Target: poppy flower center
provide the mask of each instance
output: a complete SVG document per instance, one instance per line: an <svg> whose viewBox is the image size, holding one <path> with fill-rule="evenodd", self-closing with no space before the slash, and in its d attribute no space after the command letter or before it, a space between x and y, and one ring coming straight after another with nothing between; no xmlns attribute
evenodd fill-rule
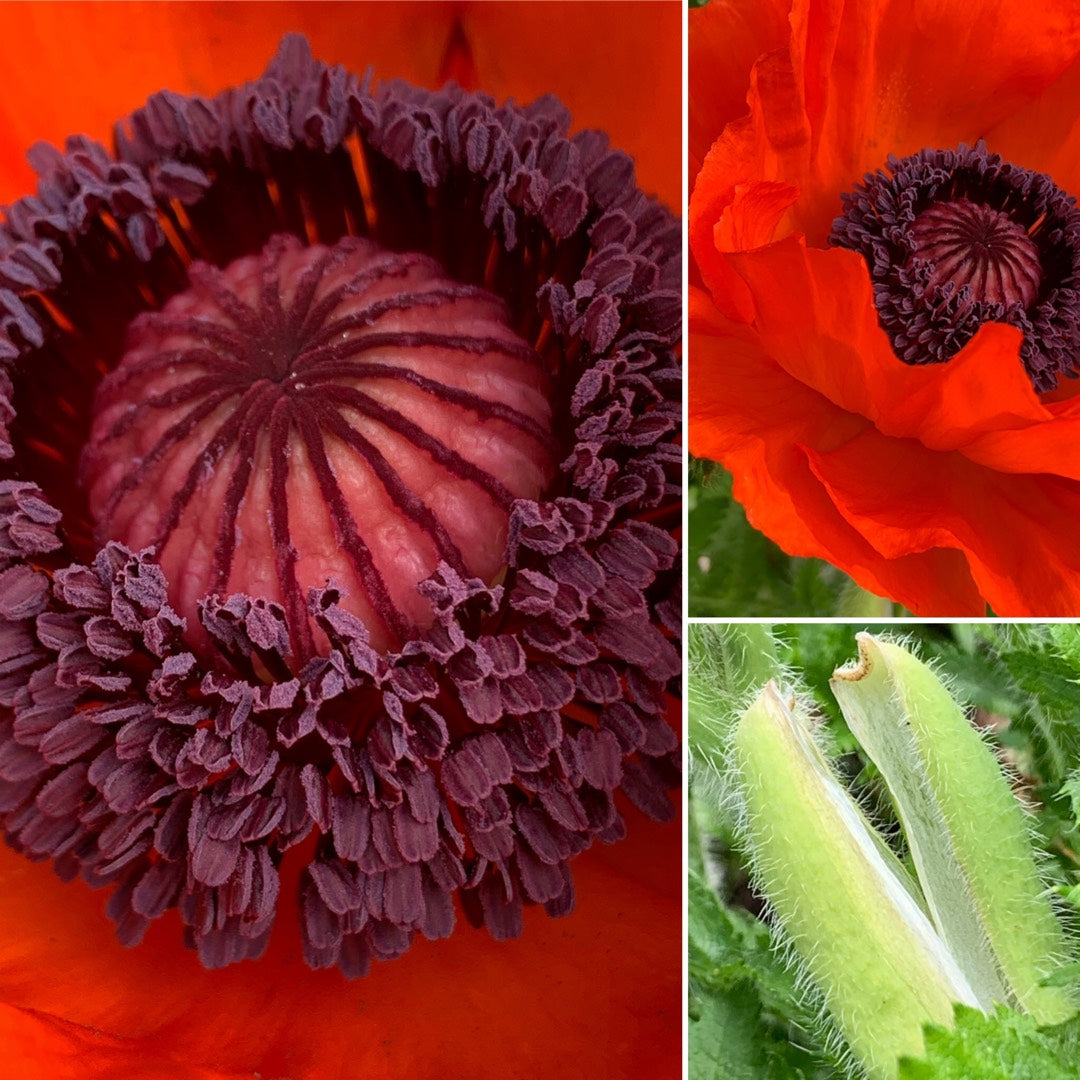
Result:
<svg viewBox="0 0 1080 1080"><path fill-rule="evenodd" d="M363 620L377 649L397 648L432 623L432 610L417 586L445 562L461 575L492 582L502 571L509 511L515 498L536 498L552 476L548 378L538 354L509 327L504 302L480 288L453 281L426 255L390 253L371 241L349 237L330 248L282 236L221 270L196 263L188 290L131 323L125 356L98 390L91 433L82 457L82 478L100 541L117 540L136 550L152 545L171 584L170 602L187 621L187 639L198 652L211 648L198 611L205 597L244 594L270 598L284 609L294 659L301 662L326 648L308 613L308 591L331 583L344 594L343 606Z"/></svg>
<svg viewBox="0 0 1080 1080"><path fill-rule="evenodd" d="M434 94L392 81L377 88L313 59L304 40L290 36L261 78L208 100L161 93L117 128L117 156L81 137L38 155L39 193L10 207L0 238L0 624L6 647L0 678L0 827L14 848L111 891L107 909L124 944L137 944L151 921L174 909L202 963L212 969L262 954L280 904L298 920L306 963L357 975L404 952L418 933L434 940L452 933L457 909L500 940L520 934L525 905L566 916L575 904L569 861L593 842L623 837L622 796L657 821L669 818L679 759L664 692L679 675L677 544L668 530L678 520L679 225L636 187L629 161L596 132L568 137L570 118L552 97L520 109L450 87Z"/></svg>
<svg viewBox="0 0 1080 1080"><path fill-rule="evenodd" d="M1052 391L1061 376L1075 377L1080 357L1080 218L1074 199L1046 176L1004 161L980 144L949 150L925 150L904 159L890 158L886 170L868 174L852 193L843 195L844 213L834 221L830 242L860 252L869 265L879 320L900 360L912 364L945 362L955 356L985 322L1004 322L1018 327L1024 335L1019 355L1036 391Z"/></svg>
<svg viewBox="0 0 1080 1080"><path fill-rule="evenodd" d="M911 260L926 262L931 268L928 288L945 288L950 283L956 290L967 288L972 300L1008 306L1017 304L1026 309L1035 301L1042 278L1038 250L1024 229L1005 214L991 207L962 199L930 205L915 220L910 231L915 244Z"/></svg>

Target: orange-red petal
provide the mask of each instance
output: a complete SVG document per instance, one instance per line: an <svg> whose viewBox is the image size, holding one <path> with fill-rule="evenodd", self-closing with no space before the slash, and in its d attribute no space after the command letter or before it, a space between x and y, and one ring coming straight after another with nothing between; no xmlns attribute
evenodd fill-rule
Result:
<svg viewBox="0 0 1080 1080"><path fill-rule="evenodd" d="M598 127L611 133L614 145L636 157L641 186L676 207L681 201L680 105L681 15L678 3L627 3L614 10L606 3L513 4L425 2L411 3L208 3L174 0L161 3L30 3L7 6L0 55L5 90L0 105L0 204L32 191L35 180L25 160L26 149L40 139L60 146L67 135L79 132L108 143L113 124L162 88L206 95L259 75L287 31L306 33L317 57L362 72L372 66L379 79L399 77L430 88L463 71L445 64L456 29L465 34L475 85L500 99L512 96L523 102L552 91L570 108L577 128Z"/></svg>
<svg viewBox="0 0 1080 1080"><path fill-rule="evenodd" d="M747 111L747 96L753 64L762 54L785 46L789 38L788 0L712 0L704 6L690 9L688 16L688 93L691 104L688 113L688 163L691 177L698 173L707 150L729 121L739 118Z"/></svg>
<svg viewBox="0 0 1080 1080"><path fill-rule="evenodd" d="M888 559L931 546L963 550L978 588L996 613L1005 616L1068 616L1080 611L1080 548L1069 542L1080 519L1080 487L1059 478L1002 475L974 464L961 455L930 452L913 440L887 439L872 431L863 433L838 451L808 454L812 468L843 516ZM921 611L926 614L955 614L945 607Z"/></svg>
<svg viewBox="0 0 1080 1080"><path fill-rule="evenodd" d="M704 294L693 289L690 296L689 447L694 454L722 461L734 476L734 495L745 505L750 522L778 542L789 554L826 558L843 567L862 586L877 594L895 597L921 613L932 614L922 597L934 596L953 614L980 615L985 609L960 551L913 543L906 551L885 555L840 511L810 465L814 454L841 453L862 435L886 442L864 418L835 406L812 388L792 377L764 351L755 332L717 314ZM883 486L872 457L864 459L867 482Z"/></svg>
<svg viewBox="0 0 1080 1080"><path fill-rule="evenodd" d="M617 4L560 0L556 2L496 4L476 1L462 6L461 20L471 44L481 88L500 98L512 95L521 103L548 93L556 93L572 113L575 130L598 128L608 132L613 146L634 156L639 186L676 209L682 204L681 77L682 55L681 5L677 2L631 0ZM388 5L407 14L410 5Z"/></svg>
<svg viewBox="0 0 1080 1080"><path fill-rule="evenodd" d="M257 1074L248 1071L230 1072L197 1064L171 1054L162 1055L151 1039L138 1041L119 1038L45 1014L0 1003L0 1044L4 1049L4 1067L6 1075L23 1080L258 1080Z"/></svg>
<svg viewBox="0 0 1080 1080"><path fill-rule="evenodd" d="M13 5L4 11L4 33L0 38L0 65L5 79L0 111L0 202L7 202L33 190L34 178L24 159L27 148L40 139L60 146L69 134L83 133L108 144L114 122L142 104L149 94L164 88L207 96L260 74L284 33L298 31L307 34L317 57L362 71L377 63L381 78L399 76L424 85L434 85L455 14L453 6L435 3L416 4L406 18L399 5L326 3L230 3L172 2L148 4L124 0L116 3L33 3Z"/></svg>
<svg viewBox="0 0 1080 1080"><path fill-rule="evenodd" d="M1076 57L1059 78L1037 96L993 126L985 134L986 143L1006 159L1024 164L1028 168L1048 174L1057 185L1071 192L1080 191L1080 156L1075 149L1080 143L1080 112L1075 105L1080 99L1080 57Z"/></svg>
<svg viewBox="0 0 1080 1080"><path fill-rule="evenodd" d="M728 188L765 179L797 187L801 197L789 218L789 227L804 232L812 244L823 244L840 206L838 198L868 171L882 167L889 153L905 156L927 146L946 147L983 137L988 130L1035 99L1061 76L1080 50L1080 10L1068 0L1055 0L1036 9L966 0L938 3L927 0L872 0L856 6L837 0L794 0L791 13L792 35L789 49L765 53L755 66L749 100L752 125L725 131L720 140L730 144L723 157L733 165L727 176L711 178L709 187Z"/></svg>
<svg viewBox="0 0 1080 1080"><path fill-rule="evenodd" d="M46 865L32 864L0 845L0 1001L53 1018L88 1029L132 1044L151 1045L195 1067L305 1080L457 1075L484 1078L555 1078L572 1075L678 1077L680 1040L680 850L678 830L653 825L634 813L628 840L574 861L578 909L563 921L530 910L522 938L503 944L463 925L445 942L418 941L403 958L375 966L368 977L349 983L336 971L311 971L302 962L294 915L286 906L264 959L209 973L180 943L179 924L167 918L152 926L143 945L127 951L118 944L103 913L104 897L78 882L62 884ZM69 1043L43 1029L39 1052L42 1063L63 1062Z"/></svg>
<svg viewBox="0 0 1080 1080"><path fill-rule="evenodd" d="M725 256L728 265L746 287L755 311L754 325L764 348L795 378L817 390L836 405L872 420L883 434L916 438L932 449L960 449L982 434L1043 427L1055 414L1039 401L1019 359L1021 333L1013 327L987 323L950 363L914 366L899 361L877 319L869 274L864 260L853 251L808 249L802 237L795 234L766 249ZM1076 407L1061 406L1059 413Z"/></svg>

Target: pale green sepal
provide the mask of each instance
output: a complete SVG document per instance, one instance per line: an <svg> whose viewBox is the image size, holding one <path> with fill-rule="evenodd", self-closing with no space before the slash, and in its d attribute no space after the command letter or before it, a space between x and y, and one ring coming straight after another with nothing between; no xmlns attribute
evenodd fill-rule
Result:
<svg viewBox="0 0 1080 1080"><path fill-rule="evenodd" d="M742 830L756 878L804 972L822 995L830 1014L855 1059L873 1080L895 1078L898 1057L922 1054L924 1023L951 1024L954 1000L976 1006L975 994L904 883L902 866L880 842L859 809L834 775L812 738L808 726L771 682L741 718L734 735L732 764L742 819Z"/></svg>
<svg viewBox="0 0 1080 1080"><path fill-rule="evenodd" d="M1039 985L1068 954L1066 939L1039 877L1023 813L993 753L933 671L901 646L860 633L858 665L836 671L831 685L852 732L882 774L894 801L926 901L940 933L987 1011L995 1001L1023 1009L1043 1025L1061 1022L1076 1012L1067 990Z"/></svg>

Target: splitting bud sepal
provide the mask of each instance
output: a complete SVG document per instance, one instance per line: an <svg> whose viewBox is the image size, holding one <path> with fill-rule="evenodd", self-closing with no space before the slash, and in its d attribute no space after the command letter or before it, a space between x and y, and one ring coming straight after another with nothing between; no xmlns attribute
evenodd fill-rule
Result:
<svg viewBox="0 0 1080 1080"><path fill-rule="evenodd" d="M1049 975L1069 959L1069 944L1039 875L1023 810L994 754L933 670L899 645L860 633L857 664L836 670L831 685L849 727L886 782L900 820L926 902L937 930L974 989L984 1012L998 1002L1029 1014L1041 1025L1059 1024L1075 1014L1077 1006L1066 987L1042 985Z"/></svg>
<svg viewBox="0 0 1080 1080"><path fill-rule="evenodd" d="M763 894L802 974L819 990L830 1017L854 1060L871 1080L896 1078L899 1056L922 1056L924 1024L952 1025L954 1001L978 1007L977 996L929 920L914 883L832 771L812 737L808 719L770 682L740 719L733 737L731 772L741 831L759 891Z"/></svg>

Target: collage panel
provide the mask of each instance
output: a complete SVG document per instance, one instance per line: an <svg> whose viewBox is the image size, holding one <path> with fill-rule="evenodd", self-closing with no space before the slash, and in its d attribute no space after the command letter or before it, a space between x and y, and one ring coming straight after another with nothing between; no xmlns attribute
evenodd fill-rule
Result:
<svg viewBox="0 0 1080 1080"><path fill-rule="evenodd" d="M1074 617L1080 614L1080 549L1074 528L1080 508L1080 444L1073 434L1080 408L1078 144L1080 13L1072 2L1045 3L1037 9L973 0L733 0L695 4L688 12L689 249L688 446L690 451L688 604L691 617Z"/></svg>
<svg viewBox="0 0 1080 1080"><path fill-rule="evenodd" d="M683 1073L682 591L683 23L682 0L511 2L86 2L5 4L0 49L0 1008L0 1077L16 1080L546 1080L580 1077L675 1080Z"/></svg>
<svg viewBox="0 0 1080 1080"><path fill-rule="evenodd" d="M694 623L687 632L690 772L688 884L689 1080L858 1077L867 1080L1075 1078L1080 1044L1080 956L1076 937L1080 907L1080 624L1031 622L841 623L807 621Z"/></svg>

